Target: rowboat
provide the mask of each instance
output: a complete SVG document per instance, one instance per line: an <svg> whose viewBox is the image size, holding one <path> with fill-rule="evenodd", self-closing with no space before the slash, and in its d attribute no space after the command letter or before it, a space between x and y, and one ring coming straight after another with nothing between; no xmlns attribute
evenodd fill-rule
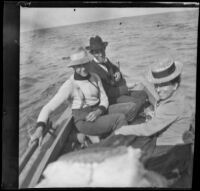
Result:
<svg viewBox="0 0 200 191"><path fill-rule="evenodd" d="M43 171L48 164L58 159L59 156L63 153L63 149L68 152L73 151L73 145L72 136L74 128L73 119L70 107L68 107L63 113L57 121L53 124L48 120L47 128L44 134L43 142L41 146L38 146L38 141L35 141L27 150L22 157L19 162L19 188L33 188L41 180ZM155 93L151 86L147 83L143 81L144 88L149 98L149 102L154 106L158 98Z"/></svg>

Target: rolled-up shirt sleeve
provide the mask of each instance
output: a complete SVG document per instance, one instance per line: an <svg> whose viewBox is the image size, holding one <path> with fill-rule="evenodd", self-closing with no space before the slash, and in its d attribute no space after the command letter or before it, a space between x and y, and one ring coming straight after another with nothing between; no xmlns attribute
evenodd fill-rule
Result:
<svg viewBox="0 0 200 191"><path fill-rule="evenodd" d="M152 119L145 123L134 125L123 126L119 129L116 132L116 134L130 135L145 136L150 136L163 130L166 128L168 128L171 124L177 120L178 116L178 109L177 105L173 102L169 103L167 103L159 108L158 109L155 116Z"/></svg>
<svg viewBox="0 0 200 191"><path fill-rule="evenodd" d="M56 94L42 109L38 117L37 122L44 122L46 123L50 114L54 111L65 101L71 96L73 89L72 82L69 80L67 80L60 88Z"/></svg>

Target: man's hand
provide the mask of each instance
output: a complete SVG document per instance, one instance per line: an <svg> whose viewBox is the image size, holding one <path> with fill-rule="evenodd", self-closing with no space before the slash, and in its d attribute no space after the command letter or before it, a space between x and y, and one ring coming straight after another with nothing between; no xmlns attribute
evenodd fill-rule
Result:
<svg viewBox="0 0 200 191"><path fill-rule="evenodd" d="M91 121L91 122L96 120L102 113L103 112L99 109L97 109L97 110L89 113L86 117L86 121Z"/></svg>
<svg viewBox="0 0 200 191"><path fill-rule="evenodd" d="M134 89L137 85L137 83L131 83L133 84L127 83L128 90L130 91Z"/></svg>
<svg viewBox="0 0 200 191"><path fill-rule="evenodd" d="M145 109L144 112L144 116L146 117L146 121L151 120L155 115L155 113L152 107L149 107Z"/></svg>
<svg viewBox="0 0 200 191"><path fill-rule="evenodd" d="M130 91L133 90L144 90L144 85L140 82L136 82L132 84L127 83L127 86Z"/></svg>
<svg viewBox="0 0 200 191"><path fill-rule="evenodd" d="M121 78L121 73L120 72L116 72L115 74L114 72L114 77L116 82L118 82Z"/></svg>
<svg viewBox="0 0 200 191"><path fill-rule="evenodd" d="M40 126L38 127L37 128L33 135L30 136L29 146L35 141L38 139L39 139L39 145L40 147L42 142L43 136L43 127Z"/></svg>
<svg viewBox="0 0 200 191"><path fill-rule="evenodd" d="M139 84L138 82L134 88L134 90L144 90L144 86L143 83L139 82Z"/></svg>

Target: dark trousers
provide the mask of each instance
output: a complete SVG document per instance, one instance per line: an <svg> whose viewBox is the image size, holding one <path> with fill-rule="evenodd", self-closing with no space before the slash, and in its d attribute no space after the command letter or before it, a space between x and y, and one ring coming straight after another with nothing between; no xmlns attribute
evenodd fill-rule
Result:
<svg viewBox="0 0 200 191"><path fill-rule="evenodd" d="M91 122L85 120L86 116L91 112L96 110L98 108L96 107L88 107L81 109L74 109L72 110L72 114L74 118L75 125L79 132L80 132L87 135L91 135L104 136L109 134L113 132L117 129L118 129L124 125L127 125L128 120L132 120L131 115L132 117L131 113L135 110L135 107L133 103L121 103L117 104L114 104L108 107L108 113L97 118L95 121Z"/></svg>
<svg viewBox="0 0 200 191"><path fill-rule="evenodd" d="M130 102L134 104L134 110L133 108L131 114L130 112L130 117L132 121L134 120L139 113L143 108L145 104L148 97L145 91L141 90L143 91L131 91L130 90L129 95L123 95L117 98L113 101L116 101L116 103L125 103Z"/></svg>
<svg viewBox="0 0 200 191"><path fill-rule="evenodd" d="M147 93L143 90L135 90L129 91L127 85L126 86L126 81L123 77L116 85L117 86L112 86L108 85L105 83L103 83L104 87L105 90L109 100L109 103L110 105L118 103L125 103L132 102L134 105L134 112L133 109L131 115L132 120L135 119L135 118L139 112L143 109L144 104L145 104L148 97Z"/></svg>
<svg viewBox="0 0 200 191"><path fill-rule="evenodd" d="M147 170L155 171L156 172L164 176L167 180L171 180L171 185L169 185L169 187L174 188L191 188L192 184L193 163L192 144L185 144L181 145L176 145L172 146L170 145L160 146L156 146L156 147L153 153L144 161L144 165Z"/></svg>

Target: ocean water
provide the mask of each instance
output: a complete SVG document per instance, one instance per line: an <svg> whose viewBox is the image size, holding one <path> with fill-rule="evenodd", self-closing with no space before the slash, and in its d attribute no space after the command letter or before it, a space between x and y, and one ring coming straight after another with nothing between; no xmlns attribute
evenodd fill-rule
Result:
<svg viewBox="0 0 200 191"><path fill-rule="evenodd" d="M108 45L106 51L108 58L115 64L119 61L121 70L126 76L127 82L139 82L145 77L149 66L161 57L169 55L175 59L182 62L184 66L183 71L181 88L184 90L187 99L191 104L193 110L195 110L196 92L196 80L197 48L198 11L194 10L195 11L176 12L142 16L122 18L118 19L88 23L75 25L52 28L20 33L20 40L20 103L19 108L20 112L19 131L19 157L21 157L27 148L29 137L28 131L35 126L37 118L41 109L55 94L59 88L69 77L72 74L73 70L67 67L69 63L69 56L76 47L89 45L89 37L99 35L104 41L108 41ZM67 103L54 113L51 119L56 120L62 111L67 107Z"/></svg>

